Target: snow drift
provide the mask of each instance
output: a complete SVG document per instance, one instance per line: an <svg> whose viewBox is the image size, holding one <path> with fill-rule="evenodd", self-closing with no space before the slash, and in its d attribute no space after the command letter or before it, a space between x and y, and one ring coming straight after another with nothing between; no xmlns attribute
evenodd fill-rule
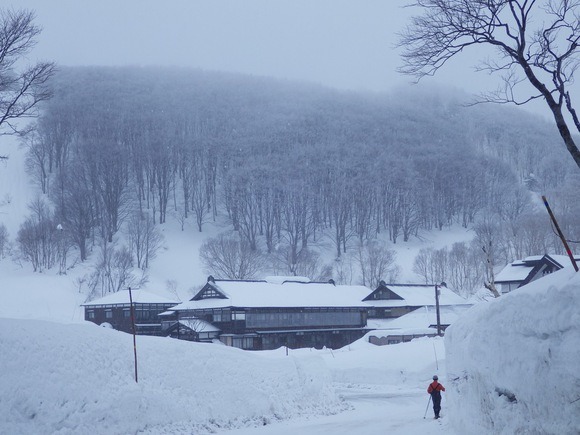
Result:
<svg viewBox="0 0 580 435"><path fill-rule="evenodd" d="M0 385L0 433L20 434L43 433L75 434L84 433L101 434L158 433L157 429L170 427L172 433L200 433L222 428L266 424L270 421L303 415L330 414L345 410L345 405L334 392L328 370L320 357L278 357L274 364L270 358L228 347L187 342L165 338L137 336L138 384L134 379L133 345L131 335L89 324L63 324L34 320L0 319L0 371L2 378Z"/></svg>
<svg viewBox="0 0 580 435"><path fill-rule="evenodd" d="M580 434L580 275L569 267L543 278L489 303L475 306L447 330L445 341L449 400L453 427L458 433L531 434Z"/></svg>

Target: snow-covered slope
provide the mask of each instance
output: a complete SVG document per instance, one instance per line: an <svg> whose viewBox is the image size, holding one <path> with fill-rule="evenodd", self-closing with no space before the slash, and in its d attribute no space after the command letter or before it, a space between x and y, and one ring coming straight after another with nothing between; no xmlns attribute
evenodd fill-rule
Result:
<svg viewBox="0 0 580 435"><path fill-rule="evenodd" d="M461 433L526 434L580 434L580 274L569 267L534 282L496 300L472 308L468 315L462 317L447 330L445 343L449 385L448 392L454 427Z"/></svg>
<svg viewBox="0 0 580 435"><path fill-rule="evenodd" d="M274 420L307 415L336 413L346 408L332 388L329 371L320 357L312 354L298 358L282 356L273 361L258 354L218 345L199 344L164 338L137 336L138 370L138 384L134 381L133 347L131 335L90 324L63 324L31 320L0 319L0 371L2 378L0 385L0 434L101 434L156 433L155 427L172 425L177 433L208 432L218 428L265 424Z"/></svg>

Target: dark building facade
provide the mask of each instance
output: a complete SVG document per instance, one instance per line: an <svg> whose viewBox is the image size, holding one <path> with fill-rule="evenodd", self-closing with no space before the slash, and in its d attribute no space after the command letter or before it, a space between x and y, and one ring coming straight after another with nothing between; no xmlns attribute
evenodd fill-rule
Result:
<svg viewBox="0 0 580 435"><path fill-rule="evenodd" d="M290 348L312 347L317 348L337 348L345 346L362 337L366 332L367 307L361 299L368 294L368 288L361 286L337 286L332 283L311 282L293 277L285 280L280 277L262 280L216 280L210 277L204 287L190 300L172 308L169 313L163 315L162 329L173 337L201 341L218 339L226 345L251 350L266 350L286 346Z"/></svg>
<svg viewBox="0 0 580 435"><path fill-rule="evenodd" d="M129 292L128 290L123 290L83 304L85 312L85 320L95 323L102 326L108 327L125 332L132 333L131 306ZM131 292L135 322L136 333L144 335L162 335L161 330L161 321L159 315L179 302L166 298L153 293L140 290L132 290Z"/></svg>

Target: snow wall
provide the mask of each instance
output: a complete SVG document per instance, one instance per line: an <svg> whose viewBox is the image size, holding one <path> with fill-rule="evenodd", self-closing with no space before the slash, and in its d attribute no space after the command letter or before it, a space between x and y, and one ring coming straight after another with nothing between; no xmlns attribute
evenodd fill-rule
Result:
<svg viewBox="0 0 580 435"><path fill-rule="evenodd" d="M168 338L137 336L138 383L135 383L132 335L90 324L63 324L34 320L0 319L0 434L107 434L212 433L218 429L265 425L272 421L307 415L324 415L340 412L347 406L337 395L331 385L331 375L320 356L305 358L281 357L274 361L261 355L225 346L187 342Z"/></svg>
<svg viewBox="0 0 580 435"><path fill-rule="evenodd" d="M580 434L580 274L566 268L527 285L495 300L472 308L446 331L445 339L449 406L452 425L457 433L522 434Z"/></svg>

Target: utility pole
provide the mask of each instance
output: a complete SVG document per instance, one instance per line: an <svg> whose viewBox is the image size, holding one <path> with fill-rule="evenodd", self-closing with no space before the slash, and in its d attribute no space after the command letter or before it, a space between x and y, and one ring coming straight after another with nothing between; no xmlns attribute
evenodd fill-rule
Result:
<svg viewBox="0 0 580 435"><path fill-rule="evenodd" d="M138 382L137 358L136 343L136 332L135 323L134 308L133 304L131 287L128 287L130 302L131 321L132 325L133 342L134 352L135 377L135 380L137 384Z"/></svg>
<svg viewBox="0 0 580 435"><path fill-rule="evenodd" d="M436 307L437 327L437 335L441 337L441 328L440 317L439 296L439 285L435 284L435 295Z"/></svg>

